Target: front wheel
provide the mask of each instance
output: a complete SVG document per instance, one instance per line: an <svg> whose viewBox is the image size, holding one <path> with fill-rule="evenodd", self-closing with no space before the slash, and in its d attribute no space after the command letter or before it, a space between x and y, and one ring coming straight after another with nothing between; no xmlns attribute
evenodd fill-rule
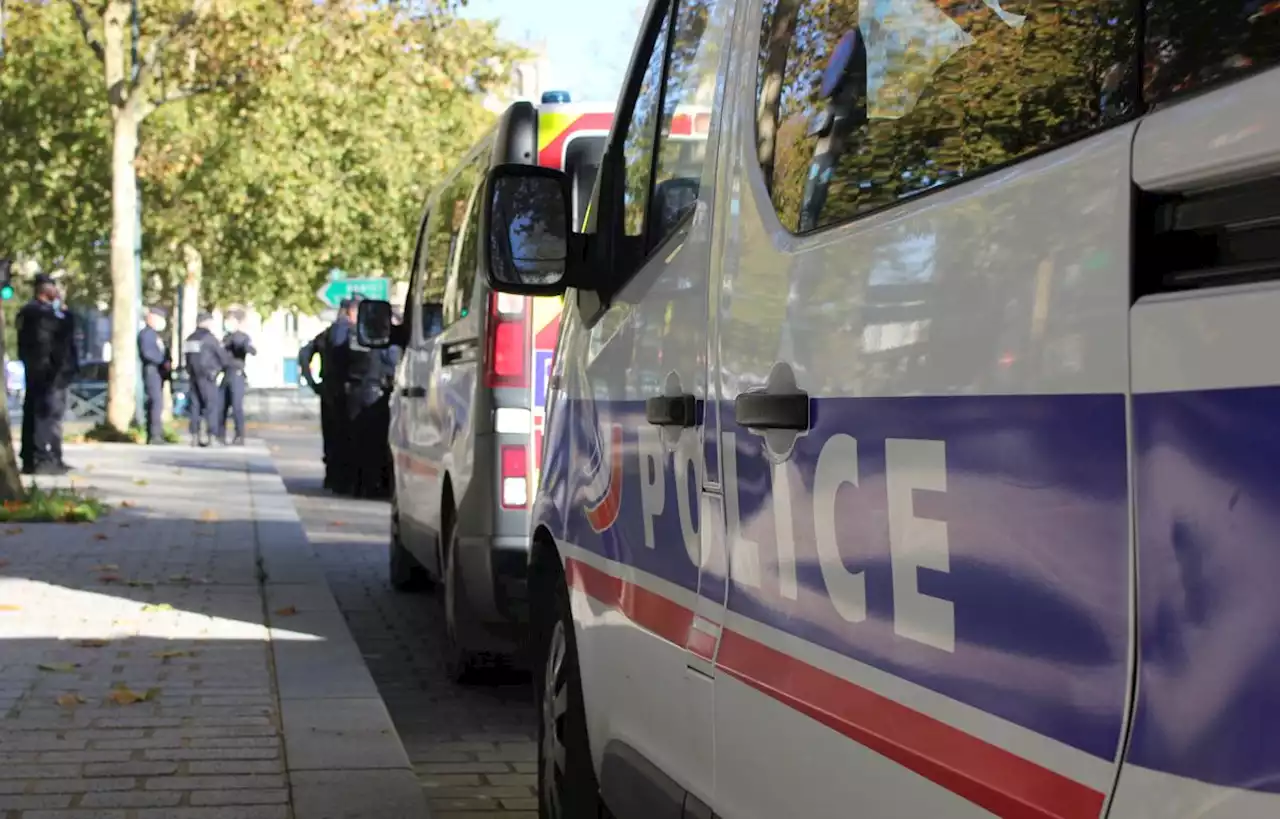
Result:
<svg viewBox="0 0 1280 819"><path fill-rule="evenodd" d="M553 609L546 615L550 620L543 645L541 673L538 678L539 720L538 779L539 780L539 819L600 819L603 807L591 758L576 644L566 585L562 574L557 570Z"/></svg>

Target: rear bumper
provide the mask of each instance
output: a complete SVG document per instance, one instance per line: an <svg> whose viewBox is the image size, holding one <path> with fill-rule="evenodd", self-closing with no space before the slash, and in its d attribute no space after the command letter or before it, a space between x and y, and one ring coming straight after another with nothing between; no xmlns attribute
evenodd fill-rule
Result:
<svg viewBox="0 0 1280 819"><path fill-rule="evenodd" d="M509 649L517 646L528 621L529 609L527 576L530 541L527 536L476 536L458 538L458 567L465 589L470 612L489 635Z"/></svg>

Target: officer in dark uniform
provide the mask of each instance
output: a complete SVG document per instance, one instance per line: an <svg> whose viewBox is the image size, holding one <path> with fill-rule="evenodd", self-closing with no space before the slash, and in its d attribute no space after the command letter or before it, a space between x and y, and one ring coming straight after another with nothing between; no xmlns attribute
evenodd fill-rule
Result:
<svg viewBox="0 0 1280 819"><path fill-rule="evenodd" d="M387 496L390 451L388 440L389 414L389 394L400 352L394 346L374 351L359 346L357 333L351 335L351 368L348 392L348 413L352 420L351 427L354 444L352 452L356 473L355 492L359 497L374 498Z"/></svg>
<svg viewBox="0 0 1280 819"><path fill-rule="evenodd" d="M60 353L57 360L57 371L55 377L53 397L54 401L51 411L52 434L50 444L54 458L61 468L71 472L71 468L63 458L63 421L68 405L68 395L72 381L79 370L79 359L75 344L75 316L65 304L65 293L59 288L53 304L55 312L60 319L57 342Z"/></svg>
<svg viewBox="0 0 1280 819"><path fill-rule="evenodd" d="M185 361L191 384L190 429L193 445L208 446L213 435L218 429L218 420L221 410L216 377L229 365L229 355L212 331L213 317L208 312L198 315L198 327L184 342Z"/></svg>
<svg viewBox="0 0 1280 819"><path fill-rule="evenodd" d="M142 363L147 422L147 444L152 445L166 444L163 425L163 388L171 373L172 357L161 336L166 324L163 311L154 307L148 310L145 320L146 324L139 333L137 341L139 357Z"/></svg>
<svg viewBox="0 0 1280 819"><path fill-rule="evenodd" d="M323 452L322 459L325 467L323 487L328 490L332 484L332 465L334 461L332 453L334 435L331 404L323 383L326 379L327 337L330 328L326 328L301 347L298 358L298 365L302 377L309 387L320 399L320 412ZM311 371L311 363L316 356L320 357L319 373L322 383L317 383Z"/></svg>
<svg viewBox="0 0 1280 819"><path fill-rule="evenodd" d="M226 323L227 334L223 337L223 345L228 354L230 362L223 376L222 411L219 415L219 437L225 444L228 415L233 416L236 427L236 435L232 443L243 446L245 433L244 399L246 388L245 364L248 355L256 355L256 350L252 343L250 336L240 329L243 318L243 311L232 311L228 316Z"/></svg>
<svg viewBox="0 0 1280 819"><path fill-rule="evenodd" d="M58 289L52 277L42 274L36 277L34 297L18 311L16 331L20 359L25 367L26 389L24 401L21 455L24 474L58 475L68 471L59 458L60 441L54 441L60 433L60 419L66 405L59 400L65 393L58 383L68 380L67 373L74 363L67 360L70 348L67 339L69 321L60 308Z"/></svg>
<svg viewBox="0 0 1280 819"><path fill-rule="evenodd" d="M376 447L376 454L379 460L379 466L376 473L378 480L372 496L382 498L391 497L394 468L389 438L390 408L390 398L394 390L395 372L403 353L403 312L398 308L392 308L392 344L380 352L383 375L381 395L375 409L373 436L371 446Z"/></svg>
<svg viewBox="0 0 1280 819"><path fill-rule="evenodd" d="M359 426L365 404L364 384L372 363L372 351L359 345L355 325L361 296L357 295L344 302L337 319L330 329L327 340L328 359L326 365L328 374L323 384L331 385L330 394L334 412L332 419L335 442L333 452L335 462L332 468L332 490L339 494L359 495L362 457L361 447L362 443Z"/></svg>
<svg viewBox="0 0 1280 819"><path fill-rule="evenodd" d="M351 300L343 300L335 321L301 349L299 356L299 365L303 378L321 400L321 421L325 470L324 488L337 491L340 487L345 491L350 480L349 476L344 478L341 462L346 449L343 445L343 429L347 426L345 406L345 382L342 372L347 357L345 349L350 329ZM311 373L311 362L317 354L320 358L319 372L321 380L318 385Z"/></svg>

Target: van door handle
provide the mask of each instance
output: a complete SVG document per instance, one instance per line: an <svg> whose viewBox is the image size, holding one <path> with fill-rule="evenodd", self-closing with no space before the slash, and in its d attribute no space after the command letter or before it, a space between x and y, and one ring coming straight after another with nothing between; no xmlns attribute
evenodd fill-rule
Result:
<svg viewBox="0 0 1280 819"><path fill-rule="evenodd" d="M765 429L807 431L811 425L810 398L806 392L801 392L775 394L766 392L751 392L739 394L736 398L734 407L735 421L739 426L751 429Z"/></svg>
<svg viewBox="0 0 1280 819"><path fill-rule="evenodd" d="M674 396L658 396L647 399L645 406L646 418L649 423L656 426L685 428L695 426L697 422L697 400L691 393Z"/></svg>
<svg viewBox="0 0 1280 819"><path fill-rule="evenodd" d="M412 398L416 398L425 397L427 392L425 387L421 386L407 386L400 389L400 394L405 397Z"/></svg>

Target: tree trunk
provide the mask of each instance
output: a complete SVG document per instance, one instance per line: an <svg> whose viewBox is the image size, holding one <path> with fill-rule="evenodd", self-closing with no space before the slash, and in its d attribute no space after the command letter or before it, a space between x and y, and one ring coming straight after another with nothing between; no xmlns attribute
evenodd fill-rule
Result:
<svg viewBox="0 0 1280 819"><path fill-rule="evenodd" d="M138 109L129 93L126 72L126 33L130 9L129 2L111 0L104 15L104 36L105 78L113 116L112 149L112 226L110 262L112 285L111 345L112 353L108 377L107 423L118 430L127 429L135 417L137 380L136 334L138 330L137 297L135 276L138 206L135 160L137 155L139 122Z"/></svg>
<svg viewBox="0 0 1280 819"><path fill-rule="evenodd" d="M22 497L24 492L15 454L13 437L9 422L7 386L5 390L0 391L0 501L16 500ZM5 360L4 323L4 311L0 308L0 361Z"/></svg>
<svg viewBox="0 0 1280 819"><path fill-rule="evenodd" d="M781 98L785 77L788 52L792 44L800 6L799 0L780 0L774 10L768 36L757 118L757 142L758 158L765 176L767 185L771 188L776 154L776 139Z"/></svg>
<svg viewBox="0 0 1280 819"><path fill-rule="evenodd" d="M195 330L199 311L200 288L202 276L202 255L193 245L184 245L183 252L186 269L186 274L183 284L181 300L182 311L178 329L179 334L178 343ZM174 365L177 366L177 358Z"/></svg>

